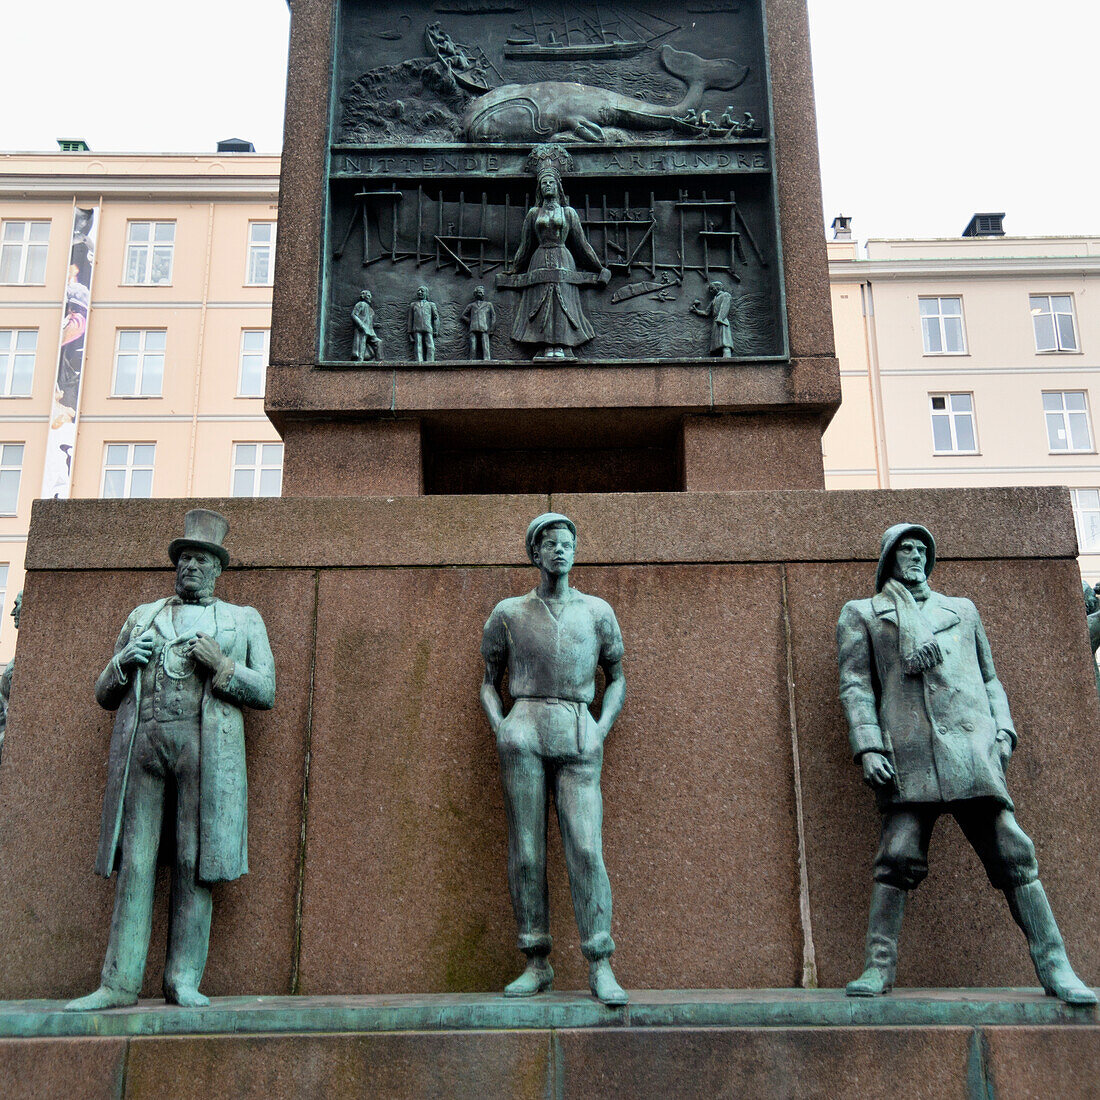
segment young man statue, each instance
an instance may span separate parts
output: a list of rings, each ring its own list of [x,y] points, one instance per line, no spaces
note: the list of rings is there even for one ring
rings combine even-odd
[[[1034,845],[1016,820],[1004,773],[1018,740],[1005,692],[996,674],[988,641],[975,605],[967,599],[943,596],[927,586],[937,555],[932,535],[924,526],[902,522],[888,529],[883,536],[874,598],[846,603],[837,626],[841,699],[849,723],[851,749],[867,783],[874,789],[882,820],[881,842],[875,861],[864,973],[846,987],[849,996],[873,996],[890,991],[895,979],[899,935],[907,892],[926,878],[929,840],[938,817],[952,814],[981,859],[992,885],[1004,892],[1013,917],[1026,936],[1036,972],[1046,992],[1072,1004],[1095,1004],[1098,997],[1075,976],[1038,874]]]
[[[576,527],[566,516],[549,512],[532,521],[525,536],[528,556],[541,573],[538,587],[526,595],[500,601],[485,624],[482,648],[486,669],[480,699],[497,740],[508,825],[508,879],[519,935],[519,948],[529,959],[523,973],[505,988],[505,996],[529,996],[552,987],[546,867],[546,838],[549,792],[553,789],[582,950],[590,965],[590,989],[602,1003],[613,1006],[627,1004],[628,997],[615,979],[609,959],[615,948],[611,935],[612,897],[602,853],[602,801],[600,781],[604,741],[626,698],[622,638],[613,610],[605,601],[569,588],[569,574],[574,562]],[[606,687],[598,721],[591,714],[597,665],[605,671]],[[514,705],[505,716],[500,691],[506,669]]]

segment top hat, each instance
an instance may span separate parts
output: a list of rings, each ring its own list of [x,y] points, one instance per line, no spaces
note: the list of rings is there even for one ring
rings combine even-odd
[[[915,536],[925,544],[927,555],[925,570],[926,576],[930,576],[936,561],[936,544],[931,532],[921,524],[903,522],[892,526],[883,534],[879,562],[877,567],[875,588],[876,592],[881,591],[889,578],[895,549],[902,538],[908,535]]]
[[[543,514],[535,518],[528,527],[525,540],[528,556],[533,562],[535,549],[542,532],[548,527],[556,525],[562,525],[568,528],[575,541],[576,537],[576,526],[567,516],[553,512]]]
[[[222,546],[229,527],[228,519],[216,512],[206,509],[191,509],[184,516],[184,536],[173,540],[169,545],[168,552],[173,565],[177,564],[183,549],[192,548],[206,551],[217,557],[224,569],[229,563],[229,552]]]

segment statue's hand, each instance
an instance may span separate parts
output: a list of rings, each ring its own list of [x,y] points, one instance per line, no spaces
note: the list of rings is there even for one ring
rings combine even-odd
[[[885,755],[875,752],[865,752],[862,757],[863,778],[866,783],[875,788],[884,788],[895,782],[896,774],[892,765]]]
[[[129,642],[118,655],[117,661],[121,669],[143,667],[149,663],[154,649],[154,636],[152,632],[146,631]]]
[[[610,281],[612,274],[609,268],[603,267],[600,272],[598,278],[599,285],[606,286]]]
[[[198,663],[213,671],[217,670],[225,660],[225,655],[216,641],[209,636],[200,632],[190,644],[189,655]]]
[[[1013,753],[1013,743],[1011,735],[1007,731],[999,730],[996,736],[996,740],[1000,756],[1002,768],[1006,769]]]

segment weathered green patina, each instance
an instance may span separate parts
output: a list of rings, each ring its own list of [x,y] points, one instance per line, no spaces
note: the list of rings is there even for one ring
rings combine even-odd
[[[106,877],[118,870],[114,911],[100,989],[65,1006],[80,1012],[134,1004],[141,988],[150,933],[155,872],[166,807],[175,802],[175,819],[168,831],[174,842],[168,950],[163,985],[167,1001],[189,1008],[209,1003],[198,989],[206,963],[212,907],[211,883],[234,880],[247,872],[247,800],[242,707],[271,708],[275,691],[274,664],[263,621],[257,611],[214,599],[215,581],[230,558],[223,545],[229,522],[216,512],[197,508],[186,513],[184,537],[173,540],[168,553],[176,568],[176,596],[136,607],[123,625],[112,657],[96,682],[96,698],[104,708],[117,711],[111,742],[96,872]]]
[[[1005,892],[1010,911],[1027,938],[1036,972],[1045,990],[1070,1004],[1093,1005],[1098,997],[1075,976],[1039,877],[1034,845],[1017,822],[1004,773],[1018,740],[1006,694],[996,675],[990,647],[976,607],[971,601],[935,593],[926,583],[937,559],[934,536],[920,524],[902,523],[890,527],[883,536],[874,597],[845,604],[837,628],[841,699],[849,722],[851,750],[883,814],[882,837],[875,863],[864,973],[846,987],[850,996],[872,996],[890,991],[895,981],[898,944],[906,895],[926,877],[928,846],[936,820],[944,813],[952,814],[980,857],[993,886]]]
[[[553,978],[546,875],[546,836],[549,793],[553,789],[583,953],[589,961],[591,992],[606,1005],[623,1005],[629,999],[615,979],[608,959],[615,949],[611,935],[612,893],[602,854],[602,799],[600,785],[604,741],[624,702],[623,643],[614,612],[606,602],[571,589],[567,579],[574,563],[576,527],[565,515],[547,512],[531,522],[526,535],[527,554],[540,571],[540,585],[528,595],[506,599],[496,605],[484,628],[481,651],[486,665],[480,698],[497,742],[508,823],[508,880],[519,933],[519,949],[529,958],[525,971],[505,989],[506,996],[528,996],[550,989]],[[590,713],[597,667],[604,669],[606,687],[598,721]],[[514,706],[505,716],[500,691],[506,670]]]

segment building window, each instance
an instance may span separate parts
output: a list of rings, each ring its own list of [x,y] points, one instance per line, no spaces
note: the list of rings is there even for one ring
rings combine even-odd
[[[1072,503],[1080,553],[1100,553],[1100,489],[1077,489],[1071,491]]]
[[[0,515],[13,515],[17,513],[24,445],[20,443],[2,443],[0,447]]]
[[[176,222],[129,221],[128,226],[124,276],[123,283],[129,285],[167,285],[171,282]]]
[[[0,397],[22,397],[31,395],[38,333],[36,329],[0,329]]]
[[[271,285],[273,281],[273,269],[276,222],[250,222],[249,227],[247,285]]]
[[[237,397],[263,397],[265,391],[266,371],[268,363],[270,330],[266,329],[242,329]]]
[[[969,393],[951,393],[947,394],[929,394],[934,453],[978,453],[974,414],[973,394]]]
[[[1040,296],[1031,295],[1029,300],[1034,329],[1037,352],[1075,352],[1079,350],[1075,328],[1072,296],[1066,295]]]
[[[152,443],[107,443],[105,446],[101,498],[147,498],[152,495],[153,474],[156,444]]]
[[[116,335],[115,364],[112,397],[154,397],[162,394],[166,339],[166,330],[141,330],[119,329]]]
[[[960,297],[919,298],[924,354],[966,354],[961,301]]]
[[[283,447],[282,443],[234,443],[233,448],[233,462],[231,495],[235,497],[277,497],[281,494]]]
[[[1043,392],[1042,398],[1048,436],[1050,452],[1091,452],[1093,448],[1085,391]]]
[[[0,284],[41,285],[45,284],[47,250],[50,225],[50,221],[24,221],[4,220],[0,233]]]

